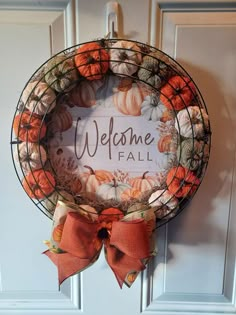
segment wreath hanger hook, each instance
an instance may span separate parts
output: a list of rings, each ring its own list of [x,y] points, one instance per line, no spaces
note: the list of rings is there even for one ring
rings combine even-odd
[[[118,10],[119,6],[118,2],[112,1],[111,1],[106,4],[106,31],[107,37],[111,38],[109,39],[117,38],[118,36]]]

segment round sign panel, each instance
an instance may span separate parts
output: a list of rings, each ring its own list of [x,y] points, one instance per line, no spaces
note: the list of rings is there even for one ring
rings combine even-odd
[[[87,207],[93,207],[99,212],[106,208],[116,207],[125,213],[154,208],[157,221],[157,227],[178,214],[193,196],[199,186],[205,172],[209,156],[210,142],[210,126],[207,111],[201,96],[194,82],[184,69],[175,61],[164,53],[153,47],[136,42],[123,40],[102,40],[81,44],[66,50],[53,57],[40,67],[26,85],[21,95],[13,121],[12,144],[16,170],[24,188],[30,197],[44,213],[51,217],[58,200],[63,200]]]

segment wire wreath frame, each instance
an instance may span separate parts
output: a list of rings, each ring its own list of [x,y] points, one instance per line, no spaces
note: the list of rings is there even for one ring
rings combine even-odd
[[[150,88],[157,97],[163,96],[170,105],[171,109],[167,108],[171,114],[177,134],[175,158],[172,177],[168,184],[165,180],[159,185],[155,185],[145,192],[138,198],[132,198],[123,202],[111,199],[101,201],[99,207],[96,207],[97,200],[90,201],[89,205],[95,207],[98,213],[108,207],[117,207],[125,213],[127,208],[141,203],[141,207],[133,208],[133,212],[144,211],[153,206],[156,214],[156,229],[165,224],[175,217],[183,210],[193,197],[198,189],[206,171],[209,158],[211,143],[211,129],[207,109],[202,96],[198,88],[191,77],[179,63],[163,52],[149,45],[136,41],[120,39],[102,39],[91,41],[76,45],[60,52],[48,60],[37,69],[26,84],[20,96],[13,119],[11,130],[11,151],[14,167],[19,181],[35,205],[48,217],[52,218],[57,199],[62,199],[66,201],[72,201],[68,196],[72,195],[74,203],[78,205],[85,204],[86,199],[81,198],[80,194],[72,192],[66,187],[59,185],[56,180],[57,176],[48,151],[48,140],[50,136],[50,129],[51,117],[61,101],[67,101],[73,88],[87,81],[92,82],[104,77],[114,75],[132,82],[144,84]],[[30,147],[30,142],[35,144],[39,160],[37,164],[42,166],[36,169],[42,171],[50,188],[50,193],[46,193],[44,189],[37,183],[38,179],[35,175],[35,170],[32,166]],[[91,58],[79,66],[75,64],[75,58],[84,54],[78,50],[92,43],[98,44],[99,48],[89,49],[90,55],[97,51],[99,56],[98,61]],[[114,72],[111,68],[104,71],[103,66],[111,63],[124,64],[128,66],[135,66],[137,70],[131,74]],[[48,83],[46,77],[52,71],[56,69],[68,60],[73,63],[73,67],[64,72],[60,72],[54,82]],[[40,114],[37,113],[37,106],[50,88],[55,92],[55,98],[51,100],[44,112]],[[197,165],[193,170],[182,165],[181,157],[183,156],[183,143],[186,139],[192,148],[189,154],[188,165]],[[179,120],[179,113],[184,110],[191,136],[186,137],[181,134],[182,126]],[[55,90],[55,84],[60,84],[61,80],[76,70],[76,79],[69,82],[65,88],[59,91]],[[162,92],[164,86],[172,89],[182,105],[181,109],[175,107],[173,99]],[[40,83],[48,85],[40,96],[35,98],[33,108],[29,109],[31,99]],[[153,75],[157,81],[156,85],[151,84],[149,79],[145,80],[139,75],[141,69],[150,73],[150,79]],[[90,65],[95,65],[98,69],[97,73],[81,74],[81,69]],[[181,78],[184,84],[179,91],[170,79],[175,77]],[[155,69],[147,67],[143,61],[146,56],[152,59],[153,64],[159,65]],[[45,70],[49,62],[59,56],[63,57],[61,61],[52,66],[50,70]],[[135,63],[126,56],[131,53],[140,55],[142,61]],[[23,103],[22,97],[25,90],[34,81],[34,86],[26,99]],[[26,152],[24,163],[28,164],[27,171],[23,165],[22,157],[20,151],[23,142]],[[116,50],[123,54],[122,60],[112,59],[111,52]],[[30,132],[35,121],[37,122],[36,138],[32,142]],[[186,103],[185,97],[181,93],[184,89],[192,94],[190,102]],[[174,194],[171,186],[176,179],[180,183]],[[168,205],[174,198],[179,201],[174,208],[170,209]],[[131,44],[132,48],[116,47],[115,43]],[[188,191],[181,197],[179,193],[187,183]],[[171,191],[171,195],[164,203],[162,199],[165,193]],[[184,177],[180,179],[178,172],[183,167],[185,171]],[[193,106],[197,111],[198,117],[191,112]],[[196,127],[200,126],[201,133],[196,135]],[[102,51],[106,51],[109,57],[104,59]],[[200,149],[196,152],[195,143],[200,144]],[[33,187],[29,180],[29,173],[34,183]],[[40,192],[38,198],[35,194],[36,189]],[[51,197],[55,192],[57,196],[56,200]],[[160,191],[159,195],[155,197],[155,191]],[[43,148],[46,152],[46,162],[44,157]],[[163,152],[168,156],[169,152]],[[82,210],[88,212],[88,208]],[[150,202],[151,195],[154,196]],[[24,121],[26,115],[27,122]],[[158,205],[154,206],[157,201]]]

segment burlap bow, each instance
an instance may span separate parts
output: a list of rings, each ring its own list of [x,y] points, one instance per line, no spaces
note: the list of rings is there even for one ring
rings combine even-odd
[[[94,221],[78,212],[70,212],[70,208],[67,211],[60,240],[58,244],[59,251],[48,250],[44,253],[54,262],[58,269],[59,282],[61,283],[67,278],[85,269],[97,260],[101,250],[104,245],[106,259],[108,264],[114,273],[120,286],[124,283],[130,286],[133,282],[139,272],[144,269],[148,258],[150,257],[150,230],[147,223],[144,219],[138,219],[130,221],[121,221],[119,216],[122,212],[115,208],[117,214],[109,215],[102,214]]]

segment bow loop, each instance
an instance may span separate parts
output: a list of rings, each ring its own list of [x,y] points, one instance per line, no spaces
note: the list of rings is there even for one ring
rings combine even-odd
[[[136,221],[121,222],[123,221],[113,222],[111,238],[110,239],[110,245],[114,246],[127,255],[134,258],[141,259],[148,257],[150,252],[149,245],[149,239],[147,233],[147,229],[146,224],[144,220],[134,220]]]
[[[67,215],[63,230],[62,237],[59,246],[62,250],[70,253],[71,254],[80,258],[90,258],[94,256],[97,252],[97,251],[93,244],[93,241],[96,235],[97,227],[97,223],[89,220],[78,213],[73,212],[69,212]]]

